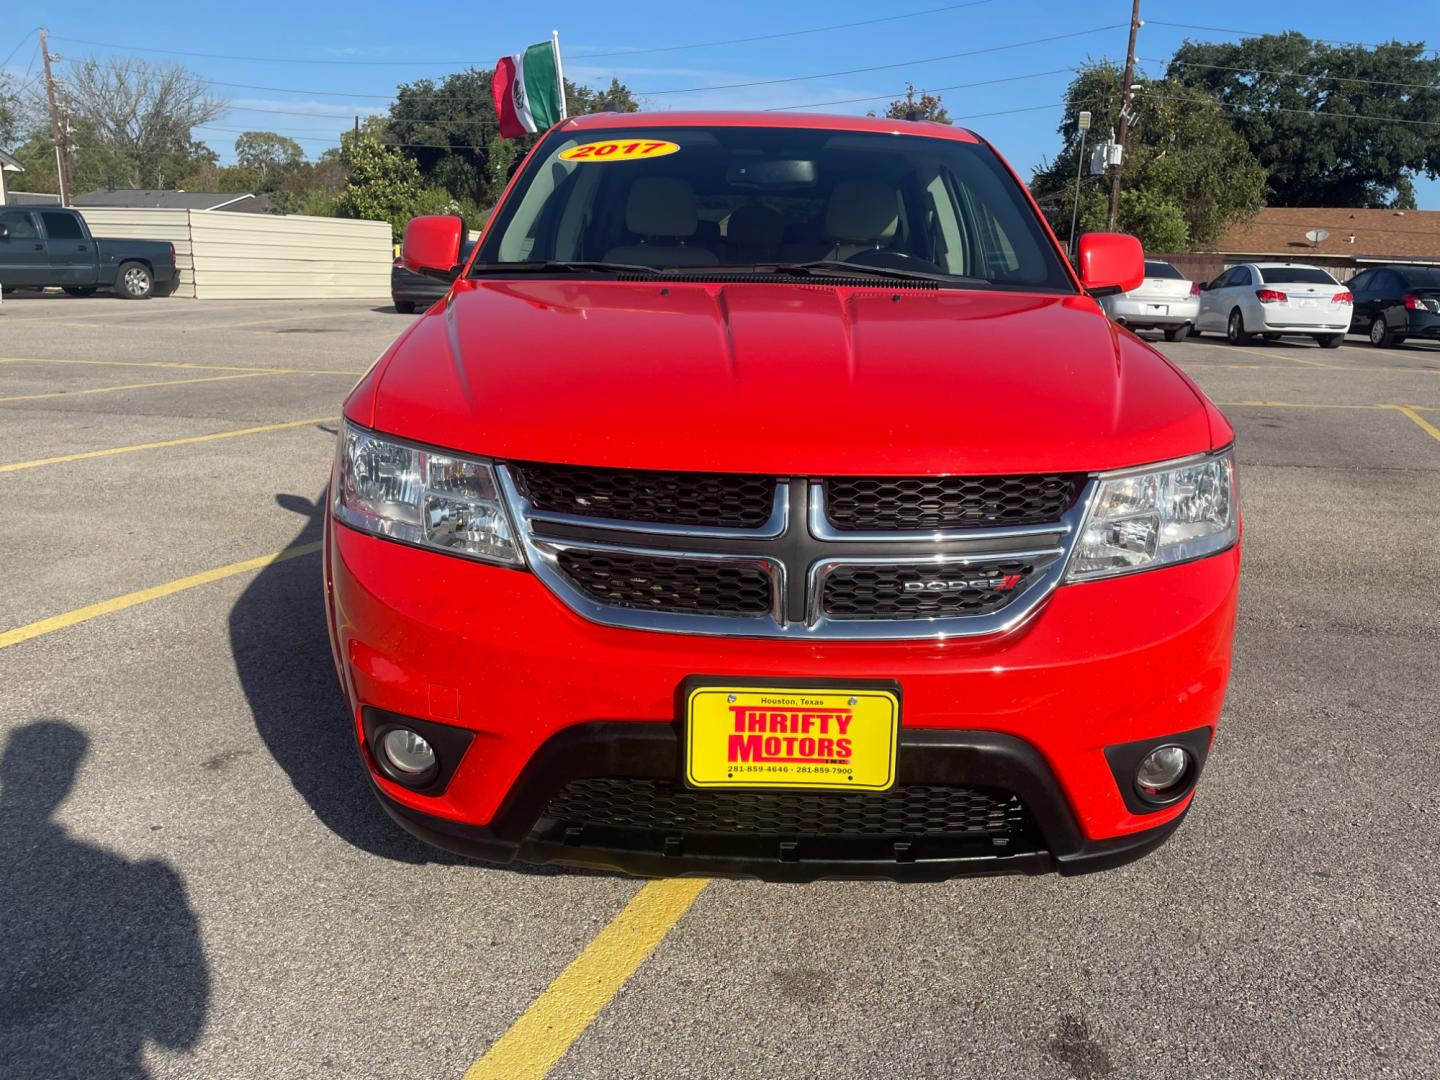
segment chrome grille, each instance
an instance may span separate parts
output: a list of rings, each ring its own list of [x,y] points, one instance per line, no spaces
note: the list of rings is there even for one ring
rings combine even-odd
[[[536,479],[548,466],[502,464],[497,471],[531,569],[562,601],[583,617],[604,625],[687,634],[807,639],[898,640],[1001,633],[1020,625],[1058,584],[1095,484],[1068,476],[968,481],[1012,500],[984,524],[966,523],[963,513],[917,501],[910,510],[881,505],[880,487],[865,487],[870,508],[861,513],[857,481],[585,469],[563,466],[569,487],[539,496]],[[876,481],[923,493],[951,478]],[[848,503],[836,518],[831,499],[837,489]]]

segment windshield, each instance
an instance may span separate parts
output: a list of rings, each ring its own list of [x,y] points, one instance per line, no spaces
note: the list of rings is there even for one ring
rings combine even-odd
[[[1262,282],[1267,284],[1286,283],[1296,283],[1333,285],[1338,284],[1332,276],[1318,268],[1301,266],[1293,267],[1266,266],[1257,268],[1261,275]]]
[[[1440,288],[1440,269],[1415,267],[1402,269],[1398,271],[1406,286],[1422,288]]]
[[[1145,274],[1146,278],[1165,279],[1176,279],[1183,280],[1183,276],[1173,265],[1160,261],[1145,261]]]
[[[474,274],[504,273],[504,264],[536,263],[608,263],[693,273],[724,266],[728,273],[823,261],[935,277],[942,285],[1073,292],[1074,286],[1033,210],[997,156],[984,144],[888,133],[804,129],[678,126],[553,132],[539,147],[482,243]]]

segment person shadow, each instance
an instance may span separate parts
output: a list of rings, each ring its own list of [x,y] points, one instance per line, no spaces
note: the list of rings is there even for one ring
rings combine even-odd
[[[94,1077],[141,1080],[149,1075],[142,1056],[149,1043],[177,1051],[193,1048],[203,1029],[210,992],[210,977],[196,918],[189,905],[184,884],[173,868],[159,860],[134,861],[78,839],[53,818],[72,788],[88,748],[88,736],[68,722],[44,718],[13,730],[0,757],[0,1075],[10,1080]]]
[[[265,566],[242,592],[229,614],[229,632],[235,667],[261,741],[309,807],[330,831],[355,847],[380,857],[410,863],[456,863],[464,860],[420,842],[391,821],[372,794],[356,748],[354,728],[329,650],[320,551]],[[289,547],[306,545],[322,540],[324,490],[313,500],[295,494],[277,494],[276,503],[300,517],[300,526]]]

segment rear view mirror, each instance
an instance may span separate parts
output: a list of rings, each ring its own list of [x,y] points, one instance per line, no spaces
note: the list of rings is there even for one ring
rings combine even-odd
[[[776,187],[812,185],[816,182],[816,163],[812,160],[746,160],[742,158],[731,162],[727,170],[726,179],[728,184],[764,187]]]
[[[405,267],[414,272],[452,282],[458,274],[461,244],[465,235],[465,227],[461,217],[450,215],[429,215],[412,218],[407,224],[403,236],[401,258]]]
[[[1087,233],[1080,238],[1078,250],[1078,265],[1082,284],[1093,296],[1099,296],[1127,292],[1138,287],[1144,280],[1144,252],[1140,241],[1132,235],[1117,233]]]

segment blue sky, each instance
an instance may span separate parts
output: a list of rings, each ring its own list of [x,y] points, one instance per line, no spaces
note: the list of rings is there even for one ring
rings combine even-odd
[[[443,75],[469,64],[489,68],[496,58],[560,31],[567,77],[596,85],[617,76],[641,96],[645,108],[764,108],[815,105],[818,111],[862,113],[900,95],[908,79],[921,88],[962,87],[941,92],[952,114],[993,140],[1024,175],[1058,148],[1059,103],[1073,66],[1088,58],[1123,58],[1130,0],[974,0],[966,6],[944,0],[828,0],[818,3],[735,0],[722,3],[642,2],[560,4],[303,2],[187,5],[182,15],[170,5],[7,1],[0,27],[0,59],[19,45],[6,67],[17,77],[38,72],[35,37],[21,38],[32,26],[46,25],[54,51],[66,57],[134,51],[151,59],[180,61],[215,84],[232,108],[199,134],[228,161],[240,130],[271,130],[295,137],[312,157],[336,142],[338,131],[360,113],[381,112],[396,83]],[[1162,61],[1186,38],[1234,41],[1238,35],[1161,25],[1167,21],[1254,32],[1300,31],[1314,37],[1372,42],[1397,38],[1440,49],[1440,1],[1374,7],[1349,0],[1314,0],[1302,5],[1216,0],[1145,0],[1138,55]],[[865,21],[860,25],[731,45],[670,48]],[[1440,209],[1440,182],[1417,180],[1421,208]],[[839,71],[851,73],[755,86],[727,85]],[[1017,48],[984,50],[1058,35],[1074,35]],[[1147,61],[1146,71],[1159,75],[1164,64]]]

